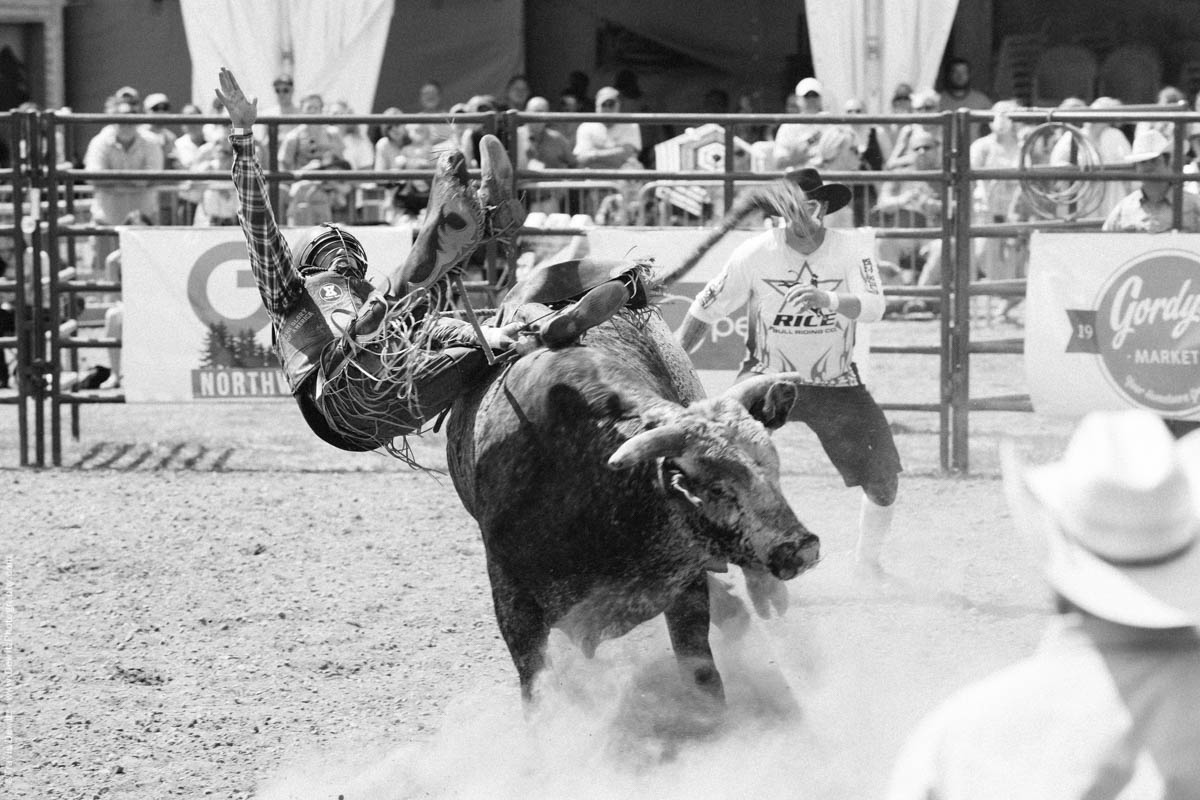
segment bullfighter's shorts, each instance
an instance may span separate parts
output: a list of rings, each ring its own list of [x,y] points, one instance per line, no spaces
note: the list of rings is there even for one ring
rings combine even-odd
[[[889,482],[903,469],[890,427],[881,409],[864,386],[820,386],[798,384],[799,394],[789,416],[789,420],[804,422],[817,436],[829,459],[838,470],[847,486],[877,486]]]

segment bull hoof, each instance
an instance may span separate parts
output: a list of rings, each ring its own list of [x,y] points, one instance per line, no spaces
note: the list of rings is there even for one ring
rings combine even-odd
[[[693,673],[693,677],[697,688],[715,699],[724,700],[723,683],[714,664],[705,664],[696,667]]]

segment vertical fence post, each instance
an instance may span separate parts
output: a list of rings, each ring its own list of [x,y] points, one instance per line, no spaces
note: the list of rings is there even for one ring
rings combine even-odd
[[[969,360],[971,316],[969,291],[973,276],[970,235],[972,206],[971,198],[970,123],[969,111],[959,110],[953,115],[953,240],[954,248],[953,269],[943,271],[943,298],[949,293],[952,306],[948,308],[950,318],[947,323],[948,340],[944,342],[948,356],[951,447],[950,470],[964,472],[969,469]]]
[[[730,177],[730,173],[736,171],[735,128],[731,123],[725,123],[724,128],[724,161],[723,206],[721,210],[722,217],[727,213],[732,206],[734,199],[734,180]]]
[[[45,159],[41,166],[47,210],[47,217],[40,227],[45,233],[44,242],[48,256],[44,259],[47,264],[52,288],[50,299],[54,315],[50,333],[51,339],[50,351],[52,372],[51,411],[51,446],[52,464],[60,467],[62,462],[61,399],[62,348],[60,338],[60,324],[64,321],[58,317],[59,310],[64,308],[59,277],[62,266],[59,250],[58,221],[58,202],[59,190],[56,166],[58,157],[56,142],[57,121],[53,110],[39,116],[40,150],[44,146]],[[72,427],[77,436],[79,407],[73,403],[70,408]],[[68,295],[67,299],[73,302],[75,297]]]
[[[26,243],[21,223],[25,198],[25,186],[28,180],[29,114],[12,116],[9,132],[10,151],[18,156],[14,161],[11,181],[13,214],[14,276],[15,284],[13,308],[14,328],[16,339],[16,364],[9,376],[15,378],[17,390],[19,464],[23,467],[29,466],[30,458],[29,424],[28,415],[31,384],[31,356],[28,305],[31,301],[25,292],[28,282],[25,260]]]
[[[939,186],[942,203],[940,242],[942,265],[939,289],[939,339],[941,354],[939,361],[939,451],[940,465],[943,472],[950,470],[951,412],[953,397],[953,374],[950,354],[953,348],[953,277],[957,270],[957,251],[955,247],[955,227],[957,216],[954,203],[957,189],[953,182],[956,174],[956,151],[954,147],[955,116],[944,114],[940,121],[942,141],[942,168],[944,176]]]
[[[46,435],[45,404],[46,392],[45,377],[51,365],[47,357],[47,339],[50,331],[56,324],[56,313],[47,295],[50,288],[43,283],[48,276],[43,274],[44,261],[41,256],[43,246],[40,228],[43,178],[41,173],[42,155],[40,145],[38,116],[34,111],[26,115],[24,126],[24,160],[27,166],[28,189],[26,199],[29,214],[24,213],[24,203],[18,211],[21,215],[21,231],[26,240],[29,258],[27,279],[32,289],[28,301],[26,368],[27,385],[34,405],[34,439],[36,467],[46,466],[45,439]]]
[[[1171,164],[1172,172],[1176,175],[1181,174],[1184,163],[1185,141],[1188,123],[1181,119],[1175,119],[1172,125],[1172,157]],[[1185,185],[1182,181],[1174,180],[1169,187],[1172,206],[1172,229],[1179,231],[1184,230],[1183,223],[1183,198]]]

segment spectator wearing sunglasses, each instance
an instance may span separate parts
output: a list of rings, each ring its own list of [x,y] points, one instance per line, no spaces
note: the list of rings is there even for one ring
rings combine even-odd
[[[577,128],[573,153],[580,168],[594,169],[641,170],[645,167],[639,159],[642,146],[641,130],[637,124],[602,120],[582,122]],[[603,224],[628,224],[635,206],[639,185],[631,181],[620,181],[620,192],[612,192],[594,203],[593,217]],[[620,90],[606,85],[596,93],[596,112],[600,118],[622,113]]]
[[[260,111],[260,117],[266,117],[282,116],[302,113],[300,107],[294,99],[294,82],[291,75],[284,73],[276,77],[273,82],[273,90],[277,101],[273,104],[269,104]],[[268,141],[268,127],[264,124],[255,125],[254,133],[256,140],[265,145]],[[284,137],[297,126],[280,124],[278,128],[278,141],[282,142]]]
[[[113,106],[111,113],[117,115],[117,121],[105,127],[89,141],[84,160],[84,168],[89,171],[158,171],[164,168],[165,157],[160,142],[135,123],[126,121],[126,116],[141,113],[141,104],[119,99]],[[103,226],[120,225],[134,211],[140,212],[155,223],[158,219],[158,191],[152,183],[123,180],[93,180],[92,220],[95,224]],[[117,239],[111,236],[98,236],[93,238],[93,272],[103,271],[106,257],[115,249]]]
[[[176,156],[175,145],[179,135],[166,125],[158,122],[154,122],[141,125],[141,130],[159,143],[164,155],[164,169],[180,169],[181,165]],[[178,188],[171,186],[160,185],[157,191],[159,198],[159,220],[161,224],[173,224],[177,222],[175,215]],[[165,93],[152,93],[147,95],[143,103],[144,112],[152,114],[168,114],[171,110],[171,102]],[[188,224],[189,220],[183,220],[181,224]]]
[[[178,134],[166,125],[158,122],[152,122],[142,126],[143,130],[159,140],[163,148],[166,166],[171,170],[180,167],[174,156],[174,147]],[[167,95],[162,93],[152,93],[145,98],[144,109],[146,113],[157,114],[168,114],[171,110],[171,104]]]
[[[913,180],[893,180],[884,183],[880,191],[879,198],[870,215],[872,224],[879,227],[922,228],[940,226],[943,207],[940,184],[936,182]],[[933,265],[940,263],[940,241],[924,239],[881,239],[879,243],[880,259],[896,264],[910,281],[932,273]],[[906,170],[938,170],[941,165],[940,143],[927,131],[921,129],[914,132],[909,143],[913,161],[903,167],[895,168]],[[922,310],[914,306],[913,311]]]
[[[801,168],[805,167],[831,171],[853,171],[859,169],[859,154],[853,127],[842,124],[802,122],[783,124],[777,129],[773,154],[776,169]],[[825,114],[825,89],[815,77],[807,77],[798,82],[794,93],[798,100],[800,113],[812,115]],[[827,216],[824,223],[827,227],[853,227],[854,213],[850,205]]]
[[[940,144],[942,137],[942,129],[935,120],[928,122],[917,122],[904,124],[898,131],[893,149],[885,165],[885,169],[895,169],[910,168],[915,159],[911,143],[912,136],[919,130],[926,132]],[[940,111],[940,95],[932,89],[924,89],[912,94],[912,112],[917,113],[936,113]]]
[[[599,120],[581,123],[576,131],[574,154],[580,166],[585,168],[635,170],[644,168],[637,158],[642,146],[641,132],[638,125],[624,122]],[[618,114],[622,112],[620,92],[614,87],[606,86],[597,91],[595,108],[598,116]]]

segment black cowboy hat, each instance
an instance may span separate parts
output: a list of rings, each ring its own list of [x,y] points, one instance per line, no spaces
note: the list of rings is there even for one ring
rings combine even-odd
[[[798,186],[804,193],[806,197],[824,202],[826,206],[826,214],[832,213],[847,205],[852,200],[852,191],[848,186],[838,183],[824,183],[819,173],[816,169],[805,167],[786,170],[784,177]]]

